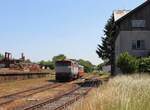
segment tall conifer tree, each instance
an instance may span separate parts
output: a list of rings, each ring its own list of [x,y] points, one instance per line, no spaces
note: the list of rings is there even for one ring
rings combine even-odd
[[[106,63],[111,65],[111,71],[112,75],[114,75],[115,67],[114,68],[115,64],[115,41],[117,33],[118,32],[115,24],[114,17],[113,15],[112,15],[109,20],[108,19],[106,26],[105,24],[104,32],[104,36],[100,39],[102,39],[102,44],[98,44],[98,47],[96,51],[97,55],[104,60],[109,61]]]

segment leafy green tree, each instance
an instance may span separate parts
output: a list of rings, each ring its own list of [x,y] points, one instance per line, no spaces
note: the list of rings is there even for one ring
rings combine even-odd
[[[49,68],[53,70],[54,68],[54,63],[51,61],[45,61],[43,60],[38,63],[42,66],[50,67]]]
[[[118,30],[116,24],[115,26],[114,16],[112,15],[109,20],[108,19],[106,26],[105,24],[104,32],[104,36],[100,39],[102,39],[102,44],[98,44],[98,47],[96,51],[97,55],[104,60],[108,60],[108,62],[107,63],[111,65],[111,71],[112,75],[116,75],[114,73],[115,69],[114,71],[115,67],[114,68],[115,64],[115,40],[118,33]]]
[[[47,61],[45,61],[43,60],[38,63],[42,66],[48,67],[53,70],[55,67],[55,62],[57,61],[61,61],[67,58],[66,57],[66,56],[62,54],[61,54],[57,56],[55,56],[53,57],[51,62],[50,60]]]
[[[61,61],[66,59],[66,56],[62,54],[61,54],[57,56],[55,56],[52,58],[52,62],[55,63],[57,61]]]
[[[4,57],[4,55],[2,54],[0,54],[0,59],[1,61]]]
[[[79,62],[78,63],[83,66],[84,66],[84,71],[88,73],[92,72],[94,70],[94,66],[90,61],[86,61],[82,59],[81,59],[77,61]]]

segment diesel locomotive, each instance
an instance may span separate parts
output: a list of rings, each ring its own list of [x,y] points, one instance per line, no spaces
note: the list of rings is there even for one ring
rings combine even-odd
[[[83,76],[84,74],[84,67],[78,64],[76,61],[72,60],[65,60],[61,61],[57,61],[55,64],[56,78],[56,80],[61,81],[66,81],[76,79]]]

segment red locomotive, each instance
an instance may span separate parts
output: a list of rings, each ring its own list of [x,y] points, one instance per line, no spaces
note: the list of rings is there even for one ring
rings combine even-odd
[[[65,60],[61,61],[57,61],[55,64],[56,78],[56,80],[61,81],[62,80],[64,81],[69,80],[76,79],[83,76],[84,74],[84,67],[79,65],[76,61],[72,60]]]

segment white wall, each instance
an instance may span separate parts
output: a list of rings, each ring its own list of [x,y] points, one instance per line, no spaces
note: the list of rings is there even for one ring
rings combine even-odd
[[[128,52],[132,55],[139,56],[140,54],[145,52],[146,53],[150,52],[150,31],[121,31],[116,40],[115,46],[115,50],[116,58],[117,60],[117,56],[118,57],[120,53],[127,52]],[[145,49],[143,50],[133,50],[132,47],[132,40],[145,40]]]

